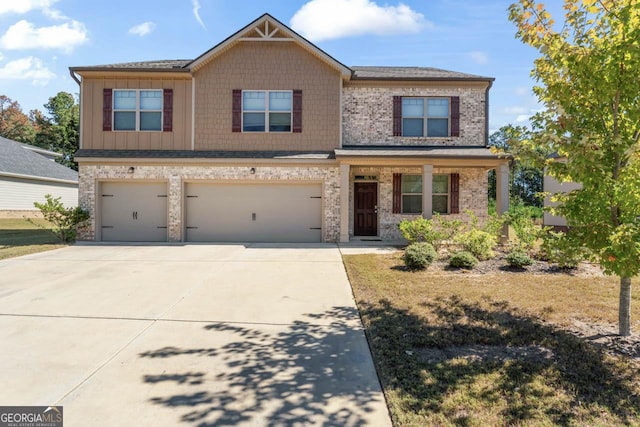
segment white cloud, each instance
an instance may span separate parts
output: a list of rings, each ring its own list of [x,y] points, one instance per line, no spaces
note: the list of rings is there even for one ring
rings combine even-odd
[[[476,63],[479,64],[486,64],[489,62],[489,58],[487,54],[485,52],[479,51],[474,51],[469,54],[469,55],[472,60]]]
[[[50,9],[50,7],[59,0],[4,0],[0,2],[0,15],[4,14],[15,13],[20,14],[24,14],[32,10],[42,10],[46,11]]]
[[[68,53],[72,51],[74,47],[83,43],[88,40],[86,27],[81,23],[74,20],[60,25],[36,28],[33,24],[25,20],[21,20],[10,27],[0,39],[0,47],[11,50],[39,48],[49,49],[59,49]]]
[[[7,64],[0,68],[0,80],[32,80],[32,83],[38,85],[45,85],[51,80],[57,76],[46,67],[40,59],[31,56],[28,57],[8,62]]]
[[[385,5],[380,6],[371,0],[310,0],[299,9],[291,19],[290,23],[292,28],[310,40],[316,41],[368,34],[385,34],[418,33],[423,27],[431,25],[422,15],[401,2],[396,6]]]
[[[192,0],[193,12],[194,16],[196,20],[205,30],[207,29],[200,16],[199,11],[201,7],[199,0]]]
[[[517,96],[524,96],[530,93],[531,92],[531,88],[525,87],[517,87],[515,91]]]
[[[131,34],[137,35],[142,37],[150,33],[155,29],[156,25],[155,23],[151,22],[144,22],[129,29],[128,33]]]
[[[516,118],[516,123],[521,123],[529,121],[531,114],[519,114]]]
[[[504,112],[508,114],[526,114],[531,109],[524,107],[508,107],[504,109]]]

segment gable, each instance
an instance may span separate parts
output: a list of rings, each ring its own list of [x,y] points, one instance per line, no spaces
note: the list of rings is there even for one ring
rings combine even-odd
[[[219,56],[238,45],[244,43],[277,43],[294,44],[310,53],[319,61],[324,63],[339,73],[343,79],[349,79],[352,74],[351,69],[338,61],[301,36],[279,21],[267,13],[260,17],[220,43],[185,66],[193,72],[196,72]]]

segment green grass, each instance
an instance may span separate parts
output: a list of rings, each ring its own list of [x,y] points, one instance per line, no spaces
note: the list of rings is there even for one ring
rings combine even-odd
[[[41,228],[24,219],[0,219],[0,260],[59,248],[64,246],[58,240],[50,231]],[[49,228],[50,224],[42,219],[33,219],[32,221],[41,226]]]
[[[457,274],[431,270],[410,273],[404,269],[399,255],[345,255],[344,259],[394,424],[399,426],[574,425],[604,426],[640,425],[640,363],[630,358],[610,355],[570,333],[568,328],[577,320],[601,324],[616,323],[618,283],[615,278],[573,276],[566,274],[531,275],[525,273]],[[640,296],[636,279],[632,305],[636,331],[640,326]]]

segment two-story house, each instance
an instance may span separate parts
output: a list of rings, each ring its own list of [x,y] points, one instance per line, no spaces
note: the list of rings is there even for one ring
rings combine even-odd
[[[194,60],[171,60],[69,68],[80,85],[81,121],[81,146],[76,155],[80,173],[79,204],[91,212],[90,224],[79,233],[82,240],[131,241],[340,242],[361,238],[399,239],[398,223],[403,219],[434,213],[461,215],[467,208],[481,217],[487,216],[487,170],[498,169],[498,208],[501,213],[508,207],[508,161],[491,153],[487,146],[488,120],[488,95],[493,78],[429,68],[399,67],[347,67],[266,13]]]

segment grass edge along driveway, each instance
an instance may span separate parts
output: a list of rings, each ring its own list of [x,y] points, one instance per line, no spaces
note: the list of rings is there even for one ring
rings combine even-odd
[[[15,218],[11,219],[0,219],[0,260],[64,247],[54,235],[50,231],[41,228],[22,218]],[[50,224],[42,219],[32,219],[37,224],[49,228]]]

